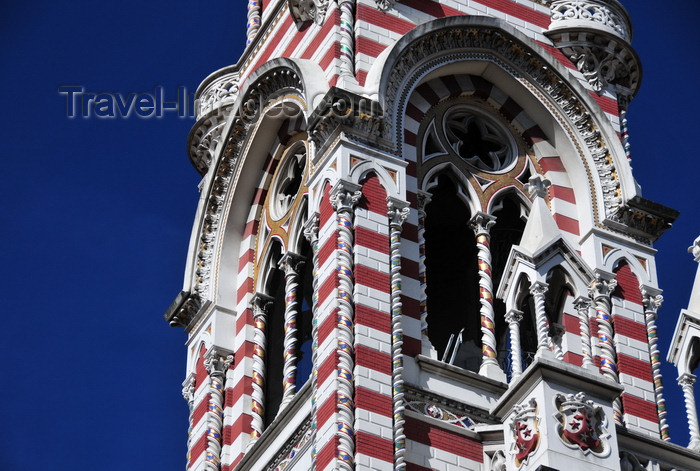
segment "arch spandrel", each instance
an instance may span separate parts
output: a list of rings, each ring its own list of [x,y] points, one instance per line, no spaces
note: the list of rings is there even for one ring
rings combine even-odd
[[[287,130],[291,135],[306,131],[306,122],[315,105],[327,93],[328,87],[318,65],[303,59],[278,58],[270,61],[251,74],[242,86],[222,134],[222,142],[204,180],[205,184],[198,209],[198,220],[194,228],[190,246],[190,257],[185,277],[185,288],[196,296],[233,309],[237,304],[235,287],[245,254],[240,251],[250,232],[249,207],[243,204],[232,204],[233,200],[252,202],[260,183],[260,175],[264,174],[266,160],[273,145],[270,136],[277,136],[285,124],[295,128]]]
[[[408,103],[416,89],[427,81],[457,73],[475,75],[488,81],[507,94],[523,110],[540,134],[530,136],[530,149],[537,162],[546,157],[558,157],[572,188],[578,208],[585,207],[577,216],[579,227],[576,232],[581,235],[594,226],[602,226],[605,220],[615,214],[627,200],[635,196],[636,188],[624,150],[614,129],[600,108],[574,76],[541,46],[498,19],[472,16],[442,18],[419,26],[400,39],[386,54],[382,54],[368,77],[367,89],[377,91],[378,100],[384,109],[387,119],[385,138],[394,143],[397,153],[407,160],[415,158],[413,146],[403,143]],[[524,135],[528,129],[517,129]]]

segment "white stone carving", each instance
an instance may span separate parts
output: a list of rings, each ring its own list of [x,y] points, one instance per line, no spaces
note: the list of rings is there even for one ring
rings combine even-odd
[[[551,22],[550,29],[561,27],[571,27],[571,23],[581,27],[598,27],[606,31],[613,33],[627,41],[631,41],[631,27],[625,12],[618,7],[612,2],[604,0],[556,0],[551,3]]]
[[[694,387],[696,380],[696,376],[690,373],[684,373],[678,379],[678,383],[683,390],[686,408],[686,413],[688,422],[690,437],[690,441],[688,448],[695,451],[700,451],[700,426],[698,420],[696,405],[694,394]]]
[[[309,21],[313,21],[319,25],[323,24],[328,7],[329,0],[288,0],[290,12],[295,21],[298,25]]]
[[[383,11],[387,11],[392,8],[394,7],[395,1],[396,0],[375,0],[376,3],[379,10]]]

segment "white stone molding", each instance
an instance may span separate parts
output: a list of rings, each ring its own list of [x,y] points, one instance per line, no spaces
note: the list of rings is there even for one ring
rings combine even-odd
[[[535,313],[537,340],[538,343],[535,357],[549,356],[551,353],[550,347],[549,324],[546,313],[545,304],[545,294],[549,288],[547,283],[538,281],[532,284],[530,288],[530,293],[533,297],[535,309]]]
[[[417,234],[419,249],[419,271],[420,293],[420,318],[422,353],[433,358],[437,359],[437,354],[430,341],[428,335],[428,324],[427,319],[428,315],[427,300],[426,260],[425,245],[425,228],[426,206],[430,203],[431,199],[430,193],[419,191],[417,196],[418,200],[418,234]]]
[[[220,467],[222,442],[225,377],[226,373],[233,362],[233,355],[222,356],[216,348],[212,348],[206,354],[204,360],[204,365],[209,375],[209,402],[207,412],[207,447],[205,459],[205,468],[212,471],[218,471]]]
[[[589,290],[589,296],[593,299],[596,312],[596,320],[598,328],[598,343],[600,351],[600,371],[604,376],[617,383],[619,382],[616,351],[614,343],[611,309],[611,296],[617,285],[617,281],[613,279],[606,279],[600,273],[596,273],[596,279],[592,284]],[[615,423],[623,425],[622,409],[620,397],[613,401],[614,415]]]
[[[248,0],[247,27],[247,33],[246,33],[248,45],[252,43],[256,36],[260,27],[261,17],[261,2],[264,0]]]
[[[520,310],[512,309],[505,315],[505,320],[508,324],[509,330],[510,346],[511,368],[511,382],[515,381],[522,375],[522,358],[520,336],[520,323],[523,318],[523,314]]]
[[[405,396],[403,376],[403,355],[402,351],[403,339],[403,331],[401,323],[402,309],[401,296],[402,292],[401,283],[401,235],[402,225],[410,211],[407,203],[388,198],[388,215],[390,226],[390,250],[391,304],[392,348],[392,380],[393,414],[394,469],[398,471],[406,470],[406,465],[404,456],[406,451],[406,437],[404,431],[404,422]]]
[[[490,459],[489,471],[507,471],[507,459],[504,452],[502,450],[498,450]]]
[[[490,230],[496,222],[494,216],[481,212],[477,212],[468,223],[475,234],[478,253],[479,292],[481,308],[480,312],[481,318],[480,322],[482,335],[482,362],[478,374],[505,382],[505,376],[497,361],[497,343],[495,333],[495,315],[493,307],[493,288],[490,243]]]
[[[590,331],[591,307],[591,300],[588,298],[580,296],[574,300],[574,307],[579,315],[580,332],[582,347],[582,367],[591,369],[595,369],[595,365],[593,360]]]
[[[355,0],[338,0],[340,12],[340,69],[339,74],[341,78],[350,78],[354,80],[355,76],[354,26],[355,10]]]
[[[296,392],[296,369],[298,354],[298,336],[297,319],[299,311],[299,274],[305,261],[304,257],[288,251],[280,260],[279,265],[285,275],[285,301],[284,324],[284,341],[283,392],[283,398],[280,407],[280,411],[290,402]]]
[[[288,0],[290,12],[295,21],[298,26],[308,21],[314,21],[317,25],[322,25],[324,21],[328,7],[329,0]]]
[[[218,108],[225,104],[233,104],[238,96],[239,92],[239,87],[240,75],[238,71],[231,71],[215,78],[213,81],[206,85],[199,95],[197,102],[196,116],[197,120],[214,109]]]
[[[390,9],[394,7],[395,1],[396,0],[375,0],[378,9],[382,11],[387,11]]]
[[[684,395],[690,438],[688,448],[695,451],[700,451],[700,427],[698,420],[695,397],[694,394],[694,387],[696,380],[696,376],[690,373],[685,373],[678,377],[678,383],[682,390]]]
[[[632,32],[631,25],[626,13],[617,2],[613,2],[606,0],[555,0],[551,2],[551,22],[550,29],[579,27],[580,28],[598,28],[615,35],[628,42],[632,39]]]
[[[663,301],[663,297],[661,294],[653,295],[646,289],[642,287],[642,292],[649,349],[657,410],[659,421],[659,428],[661,440],[670,440],[669,427],[666,419],[667,415],[666,402],[663,396],[663,387],[661,371],[660,353],[658,345],[658,338],[656,322],[657,313]]]
[[[359,185],[340,180],[331,191],[330,201],[337,214],[337,247],[336,251],[338,284],[337,291],[338,313],[338,337],[337,342],[338,368],[338,389],[337,394],[338,406],[338,465],[341,470],[350,471],[354,468],[354,378],[353,374],[354,368],[354,247],[353,225],[354,207],[362,196]]]
[[[305,223],[303,231],[304,235],[311,245],[313,256],[313,277],[312,312],[312,372],[311,376],[312,390],[312,395],[311,399],[312,407],[312,455],[315,464],[315,457],[317,453],[316,446],[317,415],[318,403],[318,347],[318,297],[319,279],[318,275],[319,271],[319,243],[318,245],[319,218],[318,214],[312,214]]]
[[[255,293],[249,304],[253,312],[254,328],[254,336],[253,341],[254,345],[253,356],[251,405],[252,411],[251,430],[251,439],[248,445],[249,450],[260,437],[264,430],[264,414],[265,406],[264,401],[265,373],[265,357],[267,345],[266,338],[266,334],[267,318],[273,303],[273,298],[263,293]]]

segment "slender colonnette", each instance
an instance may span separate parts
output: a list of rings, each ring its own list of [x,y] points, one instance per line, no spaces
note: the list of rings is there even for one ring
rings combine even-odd
[[[304,263],[304,258],[291,252],[287,252],[280,261],[280,267],[284,270],[285,276],[285,302],[284,325],[284,336],[283,397],[280,409],[286,406],[294,396],[296,392],[296,367],[298,355],[298,345],[297,320],[299,309],[298,297],[299,279],[299,273]]]
[[[536,282],[531,285],[530,291],[534,301],[536,324],[536,329],[538,345],[536,355],[540,357],[550,351],[550,340],[548,332],[549,328],[545,307],[545,294],[548,288],[548,284],[543,282]]]
[[[251,448],[256,441],[260,438],[264,430],[264,393],[265,371],[266,331],[268,311],[272,305],[273,300],[270,296],[260,293],[256,293],[251,301],[251,307],[253,311],[254,323],[254,344],[253,357],[252,388],[253,390],[251,395],[252,403],[251,439],[247,448]]]
[[[596,314],[596,320],[598,328],[598,338],[600,350],[600,369],[602,374],[615,382],[619,382],[616,353],[613,336],[614,336],[611,313],[611,295],[617,285],[617,281],[604,279],[598,275],[596,280],[592,284],[589,290],[589,295],[594,299]],[[614,417],[616,423],[623,425],[621,401],[619,397],[613,401]]]
[[[696,380],[696,376],[690,373],[683,373],[678,379],[678,384],[683,390],[686,408],[686,413],[688,422],[690,437],[690,441],[688,448],[698,451],[700,448],[700,426],[698,420],[694,391],[694,387]]]
[[[426,206],[431,202],[430,194],[425,192],[418,192],[418,235],[419,257],[420,306],[420,324],[422,345],[426,346],[431,344],[428,337],[428,325],[427,318],[428,314],[427,305],[427,287],[426,272],[425,229]]]
[[[196,378],[194,374],[190,374],[183,384],[182,394],[188,405],[189,414],[188,417],[188,432],[187,449],[191,451],[192,445],[192,434],[194,426],[194,403],[196,387]],[[190,469],[190,456],[188,452],[186,469]]]
[[[317,418],[318,406],[318,326],[318,303],[319,297],[318,293],[319,283],[319,239],[318,235],[319,225],[319,219],[318,215],[312,215],[306,222],[303,229],[305,238],[308,240],[311,246],[313,255],[313,271],[312,318],[312,372],[311,376],[312,386],[312,441],[312,460],[315,469],[317,451],[316,446],[316,433],[318,426]]]
[[[261,0],[249,0],[248,4],[247,25],[247,44],[250,44],[255,38],[257,34],[260,27],[261,15]]]
[[[496,343],[493,301],[492,274],[490,244],[490,229],[495,223],[495,217],[482,212],[477,212],[470,222],[470,227],[475,231],[478,254],[479,292],[480,296],[481,310],[482,354],[482,362],[480,371],[482,375],[492,365],[498,366],[496,357],[497,341]]]
[[[667,413],[666,406],[666,402],[663,396],[663,388],[661,372],[660,352],[658,346],[658,340],[656,323],[657,313],[663,301],[663,295],[651,296],[646,290],[642,290],[644,309],[645,307],[645,316],[652,372],[659,424],[660,436],[662,440],[670,440],[669,426],[666,419]]]
[[[340,76],[355,77],[354,73],[355,67],[354,63],[355,59],[354,46],[354,34],[355,0],[340,0],[339,4],[340,12],[340,57],[341,61],[340,68]]]
[[[337,399],[338,415],[338,445],[337,458],[339,467],[349,471],[354,468],[354,382],[353,378],[354,362],[354,307],[353,296],[354,286],[353,271],[354,265],[353,242],[353,208],[362,196],[361,191],[352,192],[345,189],[342,183],[334,189],[330,200],[336,212],[337,218],[337,263],[338,285],[337,291],[338,311],[338,332],[337,349],[338,363],[337,367],[338,381]]]
[[[574,306],[579,316],[580,333],[582,345],[582,366],[587,368],[594,367],[594,363],[592,353],[590,330],[590,314],[591,300],[584,297],[578,297],[574,302]]]
[[[520,310],[512,309],[505,315],[505,320],[508,324],[509,328],[510,352],[511,356],[511,383],[522,375],[522,360],[520,336],[520,323],[523,318],[523,314]]]
[[[225,375],[233,361],[233,355],[228,355],[224,357],[218,354],[215,349],[211,349],[208,353],[205,359],[205,366],[209,374],[210,384],[210,391],[208,408],[207,413],[207,438],[208,444],[206,452],[205,464],[206,468],[214,471],[218,471],[220,467],[222,443],[223,413],[224,395],[223,397]]]
[[[388,206],[388,213],[390,224],[391,316],[392,340],[392,385],[393,407],[394,447],[394,469],[402,471],[406,469],[406,465],[404,456],[406,451],[406,439],[404,431],[405,418],[404,408],[403,355],[402,351],[403,341],[403,332],[401,324],[402,309],[401,294],[401,234],[402,225],[408,216],[410,209],[390,200]]]

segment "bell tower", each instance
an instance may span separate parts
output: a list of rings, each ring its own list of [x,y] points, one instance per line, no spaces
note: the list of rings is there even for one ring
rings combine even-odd
[[[188,137],[189,157],[202,179],[182,290],[165,315],[168,322],[187,331],[188,368],[183,393],[190,408],[187,470],[441,470],[700,469],[698,454],[670,443],[654,318],[661,301],[652,244],[676,219],[678,212],[643,198],[631,171],[626,112],[640,85],[641,65],[631,45],[632,29],[628,14],[617,0],[430,0],[249,0],[247,46],[237,63],[209,75],[197,90],[197,120]]]

